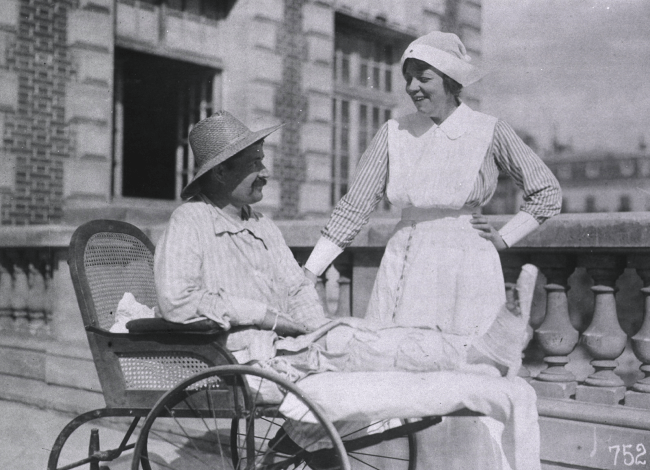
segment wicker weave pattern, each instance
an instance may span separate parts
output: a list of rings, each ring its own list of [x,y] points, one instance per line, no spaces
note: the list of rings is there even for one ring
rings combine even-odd
[[[124,376],[127,390],[167,390],[172,388],[181,381],[209,367],[206,363],[195,358],[181,355],[170,355],[166,356],[134,357],[120,357],[119,362]],[[197,387],[204,384],[196,383]]]
[[[120,300],[126,292],[131,292],[135,297],[137,301],[150,307],[157,305],[153,273],[153,255],[145,245],[137,239],[127,234],[106,232],[101,232],[91,236],[87,243],[84,256],[84,262],[97,316],[98,326],[103,329],[110,329],[114,322],[114,314]]]

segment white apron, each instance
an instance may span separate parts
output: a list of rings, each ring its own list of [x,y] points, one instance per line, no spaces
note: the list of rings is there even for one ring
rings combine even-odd
[[[496,119],[473,111],[463,105],[462,115],[467,117],[466,132],[455,132],[451,138],[427,117],[416,113],[388,122],[389,177],[387,187],[387,195],[391,203],[402,207],[402,218],[388,244],[377,275],[366,317],[408,326],[431,327],[443,332],[471,336],[484,334],[501,308],[505,308],[505,289],[499,257],[492,243],[480,237],[470,223],[472,209],[464,206],[492,140]]]
[[[395,205],[402,207],[402,218],[388,244],[377,275],[366,317],[408,326],[419,326],[435,328],[442,332],[467,335],[469,340],[486,332],[501,309],[506,309],[505,288],[499,257],[492,243],[480,237],[470,224],[471,214],[475,209],[464,207],[492,140],[496,119],[461,106],[468,122],[462,131],[455,130],[448,135],[428,118],[418,113],[388,122],[389,177],[387,187],[387,198]],[[439,425],[418,433],[418,468],[505,470],[510,468],[500,445],[501,424],[489,418],[446,419]]]

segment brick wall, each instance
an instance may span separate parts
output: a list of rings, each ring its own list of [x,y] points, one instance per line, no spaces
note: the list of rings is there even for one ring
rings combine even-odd
[[[67,15],[77,0],[20,0],[17,28],[15,35],[6,48],[6,68],[18,76],[18,92],[17,107],[5,113],[4,152],[15,159],[15,181],[13,191],[3,195],[1,210],[1,223],[17,225],[57,222],[62,217],[63,181],[63,160],[71,155],[71,139],[65,123],[65,92],[66,82],[73,72],[66,41]]]
[[[275,114],[286,124],[281,130],[281,139],[279,151],[274,161],[274,174],[280,182],[280,206],[277,216],[281,218],[295,218],[299,212],[299,197],[301,184],[305,181],[305,163],[301,148],[301,128],[307,113],[307,97],[303,94],[302,85],[302,65],[307,56],[306,39],[303,32],[303,7],[307,0],[284,0],[284,14],[283,25],[279,32],[277,48],[279,53],[283,58],[282,69],[282,82],[276,91],[275,104]]]

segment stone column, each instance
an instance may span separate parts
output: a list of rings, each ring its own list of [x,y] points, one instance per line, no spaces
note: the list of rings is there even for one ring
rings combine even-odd
[[[3,249],[0,253],[0,331],[4,331],[13,330],[12,305],[11,299],[13,291],[13,280],[11,270],[11,264]]]
[[[650,255],[632,255],[631,264],[636,267],[636,271],[642,280],[644,286],[641,290],[645,298],[643,323],[640,329],[632,338],[632,346],[636,356],[642,363],[640,370],[644,373],[644,377],[638,380],[625,394],[625,405],[642,408],[650,409]]]
[[[576,391],[576,400],[616,405],[624,398],[625,391],[624,382],[613,370],[619,365],[616,359],[622,354],[627,342],[627,336],[620,326],[618,320],[615,299],[616,281],[623,271],[625,266],[623,257],[609,254],[589,254],[580,257],[580,264],[586,268],[594,283],[592,290],[595,296],[595,304],[592,322],[582,336],[582,343],[593,358],[591,364],[595,370]]]
[[[86,333],[81,316],[67,261],[67,249],[56,249],[53,254],[51,286],[52,296],[52,316],[51,331],[53,338],[60,343],[79,344],[87,347],[87,342]]]
[[[337,270],[339,274],[339,278],[338,282],[339,286],[339,296],[335,316],[340,317],[347,317],[352,316],[352,292],[351,288],[352,284],[353,268],[353,254],[345,250],[334,262],[334,266]]]
[[[14,280],[11,301],[12,314],[14,322],[15,331],[28,332],[28,323],[27,305],[29,289],[28,280],[28,269],[26,261],[22,252],[16,249],[9,249],[9,257],[13,265],[13,278]]]
[[[520,306],[517,295],[517,281],[521,272],[522,266],[527,262],[527,256],[509,251],[503,251],[499,253],[503,272],[506,292],[507,309],[516,314],[516,310],[520,309]],[[518,375],[527,380],[531,380],[531,373],[522,363]],[[524,356],[523,350],[521,355]],[[526,344],[524,348],[528,345]]]
[[[577,383],[575,375],[565,367],[569,362],[568,356],[576,346],[579,338],[579,333],[570,323],[567,298],[568,284],[568,278],[575,269],[575,260],[572,256],[563,254],[541,254],[533,256],[532,263],[538,266],[547,279],[547,283],[544,287],[546,291],[546,312],[544,321],[535,332],[535,336],[545,354],[544,361],[548,366],[535,379],[532,384],[539,396],[551,398],[568,398],[575,394]]]
[[[27,315],[29,322],[29,330],[32,335],[41,335],[45,333],[46,329],[46,312],[45,314],[46,295],[44,269],[44,263],[39,258],[39,252],[43,250],[31,249],[28,254],[28,286],[29,288],[27,302]]]

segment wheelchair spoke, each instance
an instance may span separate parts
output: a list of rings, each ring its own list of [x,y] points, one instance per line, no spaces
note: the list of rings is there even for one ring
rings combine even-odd
[[[183,447],[172,441],[161,434],[152,430],[150,433],[181,451],[183,450]],[[190,456],[203,464],[208,464],[204,461],[197,456],[191,453],[189,453]],[[167,466],[164,462],[156,462],[155,463],[160,465]],[[152,461],[148,457],[147,460]]]
[[[219,428],[211,396],[208,389],[206,389],[206,394],[208,405],[212,415],[214,423],[214,427],[215,433],[217,437],[217,444],[222,463],[222,466],[224,470],[227,468],[225,463],[225,459],[223,453],[223,447],[219,431]]]
[[[354,455],[350,454],[348,454],[348,456],[364,465],[374,469],[377,470],[381,470],[380,468],[373,465],[363,460],[362,460]]]
[[[176,423],[184,435],[186,439],[190,442],[192,446],[197,453],[197,454],[200,452],[195,443],[194,444],[194,439],[192,439],[183,426],[178,420],[177,418],[169,408],[166,408],[166,410],[170,415]],[[190,407],[186,399],[183,399],[183,403],[184,402]],[[197,456],[197,460],[199,460],[198,458]]]
[[[354,430],[344,435],[341,435],[341,439],[344,439],[359,432],[369,428],[374,425],[378,423],[376,422],[372,422],[372,423]]]
[[[349,457],[350,456],[358,456],[371,457],[380,458],[385,460],[389,460],[400,461],[408,462],[409,460],[408,458],[396,457],[389,456],[387,455],[375,454],[360,452],[354,451],[356,452],[348,452]]]
[[[178,450],[188,455],[195,460],[206,466],[209,465],[209,462],[200,458],[201,452],[195,444],[195,440],[200,440],[196,438],[192,438],[182,425],[174,415],[169,407],[166,406],[165,409],[168,415],[172,417],[177,426],[181,430],[182,434],[177,434],[175,435],[185,437],[185,442],[189,442],[194,449],[194,453],[190,452],[186,452],[182,446],[168,438],[159,432],[151,430],[150,433],[174,447]],[[154,462],[158,465],[168,466],[162,462]],[[183,400],[187,405],[187,400]],[[152,459],[146,459],[150,461]]]

